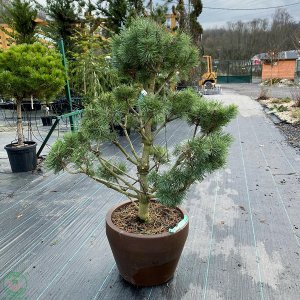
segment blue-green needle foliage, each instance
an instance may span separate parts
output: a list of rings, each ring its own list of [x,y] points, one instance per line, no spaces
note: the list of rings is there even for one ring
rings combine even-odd
[[[138,215],[144,221],[148,220],[146,205],[154,198],[166,205],[173,206],[180,204],[189,188],[194,182],[203,180],[206,175],[224,166],[231,141],[231,136],[222,132],[222,128],[228,124],[237,114],[237,108],[232,105],[226,106],[219,102],[206,100],[193,90],[189,89],[177,92],[172,89],[170,82],[177,77],[182,78],[197,62],[197,49],[192,45],[189,37],[184,34],[172,34],[162,27],[149,19],[138,19],[113,39],[112,51],[114,64],[123,78],[127,78],[128,82],[100,95],[95,99],[88,101],[82,122],[80,132],[67,135],[53,146],[46,163],[56,171],[68,168],[71,170],[85,173],[97,181],[138,201],[143,208]],[[165,144],[161,145],[157,143],[156,136],[164,130],[165,125],[177,119],[187,122],[193,128],[191,136],[186,138],[171,154]],[[124,161],[113,161],[102,153],[102,145],[106,142],[112,142],[125,157]],[[130,126],[139,136],[139,147],[131,139],[127,130]],[[128,174],[124,162],[133,164],[134,172]],[[122,143],[118,134],[120,127],[124,132]],[[141,96],[143,88],[148,93]],[[124,149],[124,141],[128,142]]]
[[[114,63],[121,73],[133,78],[135,82],[142,84],[145,88],[153,83],[153,78],[159,74],[172,76],[175,71],[180,70],[181,76],[185,75],[190,69],[198,64],[198,52],[197,48],[192,46],[190,37],[183,33],[178,33],[176,36],[166,32],[164,28],[153,21],[141,18],[135,21],[128,29],[123,31],[113,39],[113,53]]]
[[[220,102],[212,100],[211,101],[207,101],[203,99],[197,102],[190,112],[187,119],[189,124],[199,126],[201,127],[202,132],[209,134],[210,133],[220,130],[222,126],[225,126],[230,120],[236,116],[237,110],[235,105],[231,105],[225,106]]]
[[[197,137],[179,146],[174,153],[178,158],[177,163],[167,171],[160,174],[153,172],[149,175],[149,179],[157,189],[157,198],[164,204],[168,206],[175,206],[181,203],[188,189],[194,182],[203,180],[207,174],[209,174],[225,165],[229,146],[232,140],[230,135],[218,132],[202,137]]]

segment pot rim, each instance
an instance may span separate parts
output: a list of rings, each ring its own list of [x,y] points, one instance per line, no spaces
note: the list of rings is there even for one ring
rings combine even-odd
[[[4,149],[10,149],[8,150],[14,149],[12,150],[21,149],[34,147],[38,144],[34,141],[24,141],[24,144],[26,145],[19,147],[15,147],[17,144],[17,142],[11,142],[11,143],[4,146]]]
[[[119,207],[132,202],[131,200],[127,200],[117,204],[110,208],[106,215],[106,224],[114,230],[120,234],[130,237],[138,237],[142,239],[152,239],[170,236],[177,234],[181,231],[185,229],[185,228],[189,223],[189,218],[188,220],[184,226],[174,233],[166,232],[158,234],[146,234],[130,233],[123,230],[118,227],[112,222],[111,217],[112,213]],[[176,208],[178,208],[181,212],[183,216],[188,215],[186,210],[182,208],[177,206]]]

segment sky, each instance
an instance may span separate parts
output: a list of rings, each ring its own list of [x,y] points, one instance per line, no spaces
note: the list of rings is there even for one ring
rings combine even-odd
[[[235,22],[239,20],[245,21],[249,21],[255,18],[271,18],[274,14],[276,9],[265,9],[261,10],[257,8],[264,8],[285,5],[289,5],[294,3],[298,3],[298,4],[291,6],[284,7],[297,23],[300,21],[300,1],[294,0],[246,0],[242,1],[238,0],[201,0],[204,7],[199,19],[204,29],[224,26],[228,22]],[[209,9],[208,7],[220,8],[249,9],[255,9],[253,10],[243,10],[239,11],[225,10],[219,10]]]
[[[261,10],[257,8],[264,8],[285,5],[289,5],[295,3],[299,3],[295,5],[287,6],[286,9],[296,22],[300,22],[300,1],[294,0],[243,0],[245,1],[237,0],[201,0],[204,7],[202,13],[199,18],[199,20],[204,29],[224,26],[228,22],[235,22],[239,20],[246,21],[251,20],[255,18],[271,18],[275,11],[275,8],[269,9],[265,9]],[[243,10],[239,11],[210,9],[208,7],[216,8],[237,9],[254,9],[252,10]],[[38,0],[41,4],[45,4],[46,0]],[[92,2],[96,2],[96,0],[92,0]],[[184,1],[188,4],[188,0]],[[173,1],[177,3],[177,1],[173,0]]]

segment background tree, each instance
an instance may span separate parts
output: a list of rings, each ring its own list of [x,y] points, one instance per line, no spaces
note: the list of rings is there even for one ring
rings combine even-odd
[[[278,48],[286,50],[290,50],[294,49],[293,46],[293,37],[298,30],[299,33],[299,24],[296,24],[291,15],[284,9],[277,9],[273,17],[272,22],[270,26],[270,32],[268,41],[268,45],[270,49],[278,49]]]
[[[128,0],[114,0],[102,1],[102,0],[97,2],[97,7],[103,16],[103,23],[104,23],[107,30],[106,35],[106,36],[110,36],[114,34],[115,33],[119,33],[122,27],[123,26],[124,26],[126,21],[129,14],[130,5]],[[105,1],[105,5],[103,4]]]
[[[103,16],[102,20],[107,30],[107,37],[117,34],[121,31],[122,27],[129,26],[131,21],[132,20],[137,17],[144,16],[150,17],[160,24],[164,23],[166,20],[165,13],[166,15],[168,9],[167,5],[169,1],[164,1],[166,3],[153,5],[153,1],[151,0],[145,6],[143,0],[99,0],[97,3],[97,8],[102,16]]]
[[[45,8],[40,5],[38,9],[45,11],[47,18],[47,25],[43,29],[45,36],[56,42],[62,38],[64,41],[65,48],[68,58],[70,58],[70,52],[74,47],[74,41],[72,38],[81,27],[82,19],[81,21],[83,9],[85,5],[84,1],[81,2],[73,0],[47,0]]]
[[[32,1],[20,0],[14,0],[8,3],[1,2],[3,9],[0,10],[1,18],[4,23],[8,24],[13,31],[11,32],[2,27],[1,29],[11,38],[11,42],[15,42],[17,44],[28,43],[32,43],[36,41],[37,25],[36,19],[37,15],[37,10],[36,10]]]
[[[279,51],[276,49],[271,49],[266,52],[266,60],[263,62],[270,65],[270,87],[271,85],[270,92],[270,97],[272,97],[273,78],[273,66],[277,64],[280,57]]]
[[[188,16],[186,11],[185,6],[184,0],[178,0],[178,2],[177,6],[173,6],[172,9],[173,14],[175,14],[179,27],[181,31],[186,32],[188,31]]]
[[[248,22],[239,21],[233,23],[229,23],[225,26],[217,29],[209,29],[204,31],[203,38],[203,43],[206,53],[220,59],[225,60],[250,59],[256,54],[265,53],[270,49],[275,49],[278,51],[283,51],[295,49],[295,42],[300,32],[300,24],[295,22],[285,9],[280,9],[275,12],[270,22],[266,19],[254,19]]]
[[[85,99],[96,99],[101,93],[109,91],[120,83],[120,81],[116,70],[111,67],[111,52],[110,41],[104,39],[100,36],[90,31],[90,27],[85,26],[81,31],[76,33],[76,37],[74,39],[74,43],[75,51],[72,51],[73,60],[71,61],[70,74],[70,78],[73,90],[76,91],[76,94],[80,95]]]
[[[9,5],[9,1],[7,0],[0,0],[0,23],[3,23],[4,22],[3,18],[4,14],[5,16],[6,10],[5,6]]]
[[[49,100],[54,97],[64,86],[65,80],[64,69],[61,62],[61,56],[53,50],[49,49],[41,44],[35,43],[33,44],[24,44],[13,46],[4,51],[0,52],[0,89],[2,94],[8,97],[12,97],[16,100],[17,110],[17,135],[18,145],[22,146],[24,143],[21,106],[23,100],[32,97],[42,100]]]
[[[198,18],[202,12],[203,6],[201,0],[191,0],[187,5],[183,0],[179,0],[177,6],[172,8],[173,13],[177,16],[177,20],[179,25],[179,29],[184,32],[191,35],[195,44],[200,47],[201,40],[203,29],[198,20]]]
[[[166,15],[168,12],[168,2],[169,4],[170,0],[168,0],[161,4],[157,3],[154,6],[152,0],[150,0],[146,6],[145,8],[144,15],[148,16],[149,17],[157,23],[160,24],[165,24],[166,26],[166,19],[167,21]]]
[[[192,12],[191,10],[189,18],[190,28],[190,33],[192,37],[195,44],[199,46],[200,46],[201,41],[202,37],[203,29],[199,22],[198,23],[198,18],[202,12],[203,7],[202,2],[201,0],[191,0]]]

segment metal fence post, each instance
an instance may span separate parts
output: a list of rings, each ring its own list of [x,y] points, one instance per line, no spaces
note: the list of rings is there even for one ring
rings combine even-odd
[[[64,43],[62,38],[58,41],[60,52],[62,56],[62,62],[65,70],[66,78],[65,88],[66,96],[67,100],[69,104],[69,109],[71,113],[72,111],[72,100],[71,95],[69,82],[68,75],[67,66],[67,62],[65,54]],[[71,131],[74,131],[74,120],[73,115],[70,115],[69,118],[71,127]]]

